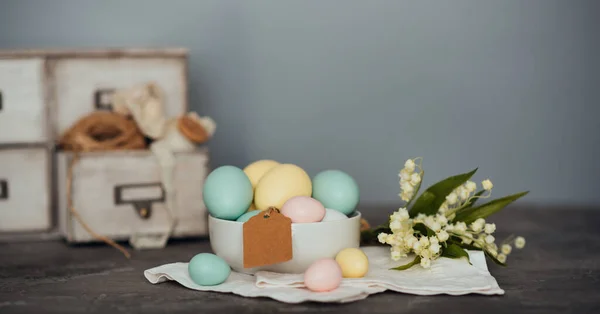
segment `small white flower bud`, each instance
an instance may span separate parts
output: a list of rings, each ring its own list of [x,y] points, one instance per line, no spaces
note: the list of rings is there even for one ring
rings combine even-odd
[[[506,255],[504,254],[498,254],[496,257],[499,262],[504,263],[506,262]]]
[[[482,182],[483,189],[488,191],[492,189],[493,187],[493,182],[492,184],[491,180],[487,179],[483,181]]]
[[[418,184],[421,182],[421,178],[419,174],[418,173],[414,173],[411,175],[410,182],[411,184],[416,186]]]
[[[465,184],[465,189],[466,187],[467,191],[472,193],[473,192],[476,190],[476,183],[472,181],[467,181]]]
[[[406,169],[402,169],[399,174],[400,179],[401,177],[401,182],[409,181],[411,178],[411,172]]]
[[[457,203],[458,199],[457,195],[453,192],[446,196],[447,203],[450,205],[453,205]]]
[[[494,243],[495,239],[494,236],[490,235],[487,235],[485,238],[485,242],[489,244],[490,244]]]
[[[516,238],[514,244],[515,242],[515,247],[518,249],[522,249],[525,245],[526,243],[525,238],[524,238],[520,236]]]
[[[430,250],[432,254],[436,254],[439,253],[440,249],[440,245],[438,243],[434,243],[429,246],[429,250]]]
[[[394,232],[402,229],[402,226],[400,221],[398,220],[393,220],[390,224],[389,226],[392,231]]]
[[[420,243],[422,247],[425,247],[429,245],[429,241],[427,237],[421,237],[419,240]]]
[[[422,258],[420,262],[420,265],[424,268],[430,268],[431,264],[431,262],[429,258]]]
[[[393,251],[392,250],[391,255],[392,260],[397,261],[401,258],[401,253],[397,251]]]
[[[401,186],[402,191],[408,194],[410,194],[414,191],[414,187],[409,183],[411,182],[403,182]]]
[[[471,227],[471,229],[475,232],[479,232],[481,231],[483,226],[476,221],[472,223],[470,227]]]
[[[385,244],[387,239],[387,236],[389,236],[385,233],[380,233],[378,236],[378,241],[383,244]]]
[[[438,234],[437,232],[437,238],[438,238],[440,242],[444,242],[448,240],[449,236],[449,235],[445,230],[441,230]]]
[[[496,225],[493,223],[489,224],[485,224],[484,231],[488,234],[492,234],[496,229]]]
[[[508,255],[510,254],[512,250],[512,246],[508,244],[504,244],[503,246],[502,244],[501,250],[503,254]]]
[[[411,159],[407,159],[404,165],[404,166],[408,171],[413,172],[415,168],[415,164],[413,160]]]

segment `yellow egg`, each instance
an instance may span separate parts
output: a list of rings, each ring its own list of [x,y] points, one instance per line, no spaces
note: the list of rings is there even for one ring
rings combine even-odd
[[[273,168],[263,176],[256,187],[254,197],[254,203],[257,209],[264,210],[272,206],[280,209],[287,200],[295,196],[311,196],[312,192],[312,185],[311,180],[307,173],[301,168],[292,164],[282,164]]]
[[[245,168],[243,170],[251,181],[253,188],[255,188],[259,181],[268,171],[277,166],[281,164],[276,161],[272,160],[260,160],[250,164]]]
[[[369,262],[367,257],[361,249],[355,248],[348,248],[339,252],[336,256],[335,260],[340,266],[342,270],[342,274],[344,278],[359,278],[363,277],[367,274],[369,266]]]

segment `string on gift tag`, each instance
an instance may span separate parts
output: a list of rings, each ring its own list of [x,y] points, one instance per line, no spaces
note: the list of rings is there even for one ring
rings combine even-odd
[[[291,260],[293,256],[292,244],[291,219],[280,213],[279,209],[274,207],[270,207],[262,213],[251,218],[243,224],[243,236],[244,268],[249,268],[275,264],[285,262]]]

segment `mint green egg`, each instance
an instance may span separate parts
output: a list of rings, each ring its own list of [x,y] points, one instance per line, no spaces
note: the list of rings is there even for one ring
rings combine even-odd
[[[228,220],[235,220],[243,214],[249,207],[253,198],[253,188],[250,180],[242,169],[232,166],[221,166],[210,173],[205,181],[203,191],[203,200],[209,212],[213,217]]]
[[[248,212],[247,212],[238,218],[237,219],[236,221],[239,222],[246,222],[251,218],[257,215],[263,211],[259,210],[253,210]]]
[[[208,253],[201,253],[194,256],[190,261],[188,265],[188,270],[190,277],[194,283],[203,286],[212,286],[220,284],[226,281],[231,272],[231,268],[224,260],[216,255]]]
[[[312,183],[313,192],[312,197],[322,203],[327,208],[336,210],[346,215],[353,213],[359,201],[359,189],[357,183],[351,176],[344,172],[339,170],[327,170],[319,173],[313,178]]]

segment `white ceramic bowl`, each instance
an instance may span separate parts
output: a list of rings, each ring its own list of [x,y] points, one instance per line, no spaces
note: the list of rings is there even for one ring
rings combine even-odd
[[[243,223],[215,218],[209,215],[209,233],[211,246],[214,253],[225,260],[235,271],[250,274],[263,270],[284,273],[302,273],[315,261],[322,258],[334,258],[339,251],[346,248],[358,248],[360,244],[360,222],[361,216],[360,212],[355,212],[349,219],[312,223],[292,223],[292,236],[293,256],[292,260],[281,263],[253,268],[243,268]]]

